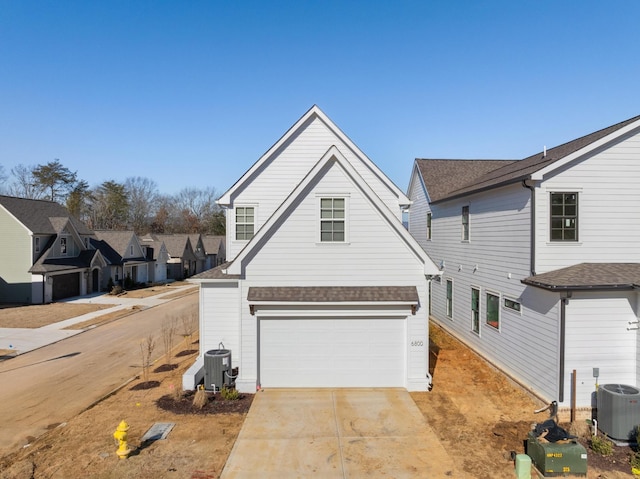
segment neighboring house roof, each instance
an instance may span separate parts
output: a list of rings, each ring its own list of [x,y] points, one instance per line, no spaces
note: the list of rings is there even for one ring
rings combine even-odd
[[[520,281],[524,284],[555,291],[562,290],[592,290],[615,289],[632,289],[640,287],[640,263],[583,263],[525,278]]]
[[[68,219],[79,234],[88,235],[92,233],[86,225],[69,213],[65,207],[57,203],[50,201],[29,199],[0,195],[0,204],[8,210],[11,214],[34,234],[53,235],[59,233],[64,226],[62,223]]]
[[[241,279],[241,275],[237,274],[227,274],[226,271],[231,263],[226,261],[225,263],[190,277],[187,281],[191,281],[198,282],[198,280],[219,280],[217,279],[230,280],[228,279],[234,280]]]
[[[403,302],[417,304],[419,300],[418,292],[415,286],[381,286],[377,287],[249,287],[247,299],[251,302],[301,302],[305,303],[328,302],[334,303],[341,302],[357,303],[362,302]]]
[[[320,119],[367,167],[397,198],[401,206],[412,204],[410,200],[350,139],[338,126],[329,119],[326,115],[317,105],[313,105],[268,151],[260,157],[242,177],[226,192],[217,200],[218,204],[223,205],[231,205],[234,194],[239,191],[274,158],[278,155],[282,148],[298,134],[305,129],[308,124],[315,118]]]
[[[137,238],[142,246],[150,247],[153,253],[153,258],[151,259],[165,261],[165,259],[161,257],[162,252],[164,243],[163,241],[150,235],[145,236]],[[166,252],[166,245],[163,250]]]
[[[464,185],[454,179],[449,180],[446,175],[448,171],[444,168],[431,168],[427,162],[436,161],[443,161],[456,162],[461,160],[416,160],[416,163],[423,162],[419,169],[432,202],[442,201],[493,188],[522,181],[528,179],[542,179],[542,175],[551,169],[554,169],[573,159],[596,149],[640,127],[640,115],[547,150],[518,161],[512,161],[482,174],[469,173],[469,179]],[[436,200],[428,188],[443,182],[447,183],[451,181],[450,186],[445,185]],[[470,168],[481,168],[486,166],[479,163],[469,164]],[[444,173],[446,176],[437,176]]]
[[[90,239],[92,245],[101,251],[111,264],[121,264],[125,261],[146,261],[147,258],[142,256],[128,257],[127,252],[128,247],[136,236],[133,231],[96,230],[94,233],[95,238]]]
[[[223,246],[225,240],[225,236],[202,235],[202,239],[206,254],[218,254],[222,243]]]
[[[436,201],[446,197],[450,192],[455,191],[467,185],[472,184],[476,180],[489,172],[500,168],[506,164],[512,163],[516,160],[482,160],[478,159],[472,160],[430,159],[416,159],[416,163],[431,201]]]
[[[190,243],[189,234],[152,234],[151,237],[157,240],[164,242],[167,251],[171,257],[176,258],[182,258],[187,248],[187,243],[191,244]]]
[[[42,274],[87,268],[91,267],[94,260],[97,256],[101,266],[105,265],[104,260],[101,260],[101,255],[100,251],[94,250],[82,250],[79,255],[74,257],[56,258],[48,259],[47,255],[43,255],[28,271],[34,274]]]

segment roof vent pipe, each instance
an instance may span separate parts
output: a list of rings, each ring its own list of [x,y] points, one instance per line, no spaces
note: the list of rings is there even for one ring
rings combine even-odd
[[[544,159],[547,155],[546,150],[546,144],[543,148],[543,157]]]

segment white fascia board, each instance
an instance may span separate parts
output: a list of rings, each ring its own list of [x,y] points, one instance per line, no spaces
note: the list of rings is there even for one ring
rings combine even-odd
[[[567,164],[576,159],[602,147],[618,138],[623,136],[636,129],[640,128],[640,119],[608,135],[561,159],[552,163],[548,166],[535,172],[531,176],[531,180],[540,181],[544,180],[545,175]]]
[[[417,162],[417,160],[414,160],[414,165],[412,173],[412,177],[409,182],[408,189],[410,189],[412,181],[413,181],[413,177],[417,177],[418,180],[425,194],[426,199],[430,206],[431,201],[430,197],[419,168]]]
[[[267,308],[262,308],[255,304],[254,315],[263,318],[298,318],[308,316],[327,318],[360,318],[364,317],[369,318],[375,317],[386,318],[394,318],[403,319],[412,314],[410,309],[414,304],[407,305],[403,307],[399,304],[392,304],[393,308],[376,309],[376,306],[390,305],[387,303],[368,303],[366,308],[358,310],[348,310],[340,309],[340,307],[356,305],[358,303],[314,303],[306,305],[302,303],[297,303],[296,308],[284,308],[285,302],[277,305],[271,305]],[[332,309],[313,309],[314,306],[334,305],[336,307]],[[308,308],[308,312],[304,310]]]
[[[378,168],[376,164],[369,159],[350,139],[317,105],[313,105],[267,152],[263,154],[237,182],[217,200],[217,205],[231,207],[231,198],[234,192],[240,188],[245,181],[249,178],[266,162],[313,116],[317,117],[326,124],[331,131],[342,140],[345,145],[354,152],[357,157],[398,197],[399,204],[402,206],[410,205],[410,201],[406,195]]]

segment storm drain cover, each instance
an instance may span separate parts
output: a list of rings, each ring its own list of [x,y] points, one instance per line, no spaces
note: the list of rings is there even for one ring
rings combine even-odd
[[[166,438],[176,423],[155,423],[143,436],[141,440],[143,442],[148,442],[167,439]]]

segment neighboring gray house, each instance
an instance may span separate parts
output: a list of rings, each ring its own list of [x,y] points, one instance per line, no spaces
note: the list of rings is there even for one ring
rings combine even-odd
[[[26,199],[0,195],[0,302],[25,303],[37,304],[49,302],[68,297],[87,294],[99,290],[101,271],[106,264],[105,260],[99,252],[92,249],[89,244],[89,239],[92,233],[84,224],[71,215],[65,207],[50,201]]]
[[[141,238],[143,243],[149,239],[160,241],[164,243],[169,256],[167,263],[167,270],[166,279],[181,280],[191,276],[195,274],[197,258],[193,248],[188,234],[154,234],[150,233]]]
[[[149,282],[160,283],[167,281],[167,263],[169,260],[169,255],[163,241],[149,235],[139,238],[145,257],[153,262],[149,267]]]
[[[195,234],[188,234],[192,246],[195,257],[195,266],[192,274],[197,274],[205,270],[205,267],[207,259],[206,251],[204,245],[202,235],[197,233]]]
[[[217,201],[226,211],[227,249],[231,261],[192,277],[191,281],[200,283],[200,356],[183,377],[183,387],[193,389],[202,377],[205,352],[223,345],[232,351],[232,365],[239,368],[236,386],[240,392],[256,392],[256,388],[295,387],[396,387],[425,391],[430,387],[427,279],[440,271],[401,223],[402,211],[410,205],[408,197],[315,105],[306,113]]]
[[[596,382],[638,385],[640,381],[640,337],[638,331],[640,307],[640,246],[640,116],[517,161],[415,160],[408,191],[412,203],[408,229],[442,270],[441,279],[431,281],[432,319],[547,402],[555,399],[566,409],[574,398],[578,408],[589,414],[593,405]],[[572,393],[572,377],[574,369],[576,389]],[[594,367],[599,369],[599,379],[594,378]]]
[[[225,236],[207,235],[203,235],[202,238],[206,256],[206,260],[204,269],[207,270],[218,266],[226,261]]]
[[[127,277],[134,283],[149,283],[149,271],[152,261],[147,258],[137,237],[133,231],[96,230],[91,240],[91,245],[102,252],[109,266],[103,276],[102,287],[106,289],[110,278],[115,284],[126,285]]]

